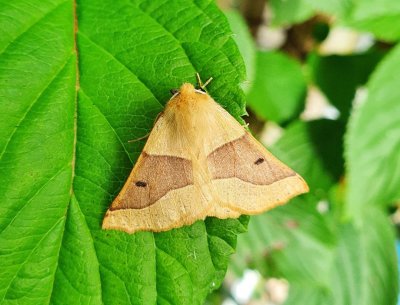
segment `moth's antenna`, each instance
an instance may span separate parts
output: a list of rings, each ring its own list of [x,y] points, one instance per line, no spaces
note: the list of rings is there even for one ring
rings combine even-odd
[[[202,86],[203,91],[205,88],[213,79],[211,76]]]
[[[202,83],[199,73],[196,73],[196,76],[197,82],[200,88],[202,88]]]
[[[204,91],[205,91],[205,87],[211,82],[213,78],[211,77],[203,84],[200,77],[199,73],[196,73],[196,76],[199,87],[201,89]]]

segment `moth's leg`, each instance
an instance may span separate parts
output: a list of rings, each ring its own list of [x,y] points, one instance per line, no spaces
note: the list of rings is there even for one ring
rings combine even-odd
[[[144,139],[148,138],[151,132],[151,131],[149,132],[145,135],[141,137],[131,140],[128,141],[128,143],[136,142]],[[163,115],[163,111],[159,113],[158,114],[155,120],[154,121],[153,126],[155,125],[159,118]]]
[[[150,132],[147,133],[147,134],[141,137],[131,140],[128,141],[128,143],[136,142],[144,139],[148,138],[150,134]]]

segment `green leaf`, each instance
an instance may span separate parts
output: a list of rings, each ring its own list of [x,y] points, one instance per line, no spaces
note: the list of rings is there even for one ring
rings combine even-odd
[[[328,1],[310,0],[270,0],[272,15],[272,20],[275,25],[285,26],[300,23],[309,19],[314,15],[318,13],[326,13],[335,17],[338,23],[350,27],[366,32],[370,32],[380,39],[388,41],[396,41],[400,39],[400,2],[396,0],[332,0]]]
[[[252,217],[249,226],[249,231],[239,237],[237,252],[233,258],[233,267],[238,271],[242,271],[246,261],[250,262],[250,266],[262,271],[268,276],[279,277],[283,276],[292,279],[315,283],[322,282],[321,274],[313,273],[317,269],[326,269],[324,274],[329,271],[328,266],[320,257],[326,258],[330,255],[329,248],[335,243],[335,238],[330,227],[322,215],[316,211],[316,202],[312,196],[304,196],[295,199],[283,206],[266,213]],[[290,251],[295,250],[301,254],[302,263],[299,265],[299,257]]]
[[[265,120],[272,120],[277,122],[281,122],[289,119],[298,114],[303,107],[306,90],[306,83],[299,63],[295,60],[280,52],[260,52],[257,53],[257,64],[256,77],[248,95],[248,99],[249,107],[260,117]]]
[[[397,303],[398,284],[397,257],[395,250],[395,238],[393,229],[386,215],[378,209],[372,208],[360,214],[361,221],[357,224],[347,223],[340,225],[338,233],[338,242],[335,251],[335,257],[334,265],[332,269],[332,293],[334,300],[334,304],[352,304],[369,305],[384,304],[393,305]]]
[[[345,22],[350,26],[354,27],[362,31],[366,31],[371,32],[379,38],[388,41],[392,41],[400,39],[400,2],[396,0],[364,0],[358,1],[352,0],[353,8],[348,11],[352,12],[345,18]]]
[[[319,56],[313,53],[309,60],[309,65],[311,68],[315,84],[322,90],[329,100],[341,113],[340,120],[347,121],[351,107],[357,88],[362,85],[367,81],[370,74],[383,56],[383,52],[373,50],[364,54],[360,54],[344,56],[333,55],[329,56]]]
[[[207,294],[219,286],[226,270],[228,259],[236,244],[236,235],[245,230],[247,217],[230,220],[207,219],[190,226],[158,234],[143,232],[131,235],[122,232],[101,230],[101,222],[106,210],[121,188],[145,142],[127,142],[148,134],[158,113],[170,96],[169,89],[177,87],[186,81],[194,83],[196,71],[205,79],[211,76],[215,79],[209,86],[210,94],[238,119],[244,112],[244,95],[239,85],[245,76],[244,65],[225,18],[212,1],[103,1],[99,3],[81,0],[75,4],[77,11],[75,16],[73,3],[63,0],[32,3],[26,0],[14,2],[1,1],[0,38],[0,181],[0,304],[202,304]]]
[[[314,13],[314,9],[313,5],[304,0],[292,0],[288,1],[282,0],[270,0],[271,9],[273,14],[273,23],[276,25],[286,25],[295,23],[299,23],[304,21],[311,17]]]
[[[317,13],[319,12],[323,12],[332,15],[336,16],[340,16],[346,13],[351,7],[351,1],[353,0],[332,0],[328,1],[310,0],[302,0],[310,6],[312,6]]]
[[[352,0],[332,0],[328,1],[312,0],[273,0],[269,1],[273,15],[272,22],[277,25],[289,25],[303,22],[310,18],[317,13],[321,12],[336,16],[341,16],[347,14],[347,12],[352,6]]]
[[[400,68],[400,46],[397,46],[379,65],[368,83],[368,98],[354,110],[351,119],[346,141],[346,158],[348,170],[348,190],[347,199],[349,203],[349,213],[354,216],[358,214],[360,210],[372,205],[383,205],[388,204],[400,198],[400,172],[399,168],[400,160],[399,148],[400,144],[400,89],[398,85],[400,81],[400,76],[397,72]]]
[[[307,122],[297,121],[289,125],[285,131],[283,137],[271,148],[271,152],[277,156],[302,176],[306,181],[310,188],[310,192],[322,197],[326,197],[326,193],[333,184],[336,184],[343,172],[343,158],[341,157],[343,153],[342,138],[344,131],[343,125],[339,121],[321,120]]]
[[[246,92],[250,89],[250,85],[253,81],[255,74],[256,49],[254,41],[248,28],[246,22],[240,14],[237,11],[232,10],[224,12],[227,18],[231,28],[234,35],[233,38],[235,41],[244,60],[246,68],[246,73],[247,77],[243,88]]]

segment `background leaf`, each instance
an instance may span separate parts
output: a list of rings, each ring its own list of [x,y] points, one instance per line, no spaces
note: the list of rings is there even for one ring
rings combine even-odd
[[[369,205],[380,206],[391,203],[400,198],[400,190],[398,186],[400,182],[400,157],[399,153],[400,141],[399,133],[400,129],[400,91],[398,85],[400,77],[396,71],[400,68],[400,48],[398,45],[379,65],[368,83],[368,98],[354,110],[354,114],[351,120],[346,142],[346,157],[348,164],[348,177],[349,181],[347,198],[349,203],[349,211],[354,217],[362,209]]]
[[[310,18],[315,14],[321,12],[327,13],[331,14],[335,16],[341,16],[345,15],[352,5],[352,0],[333,0],[329,1],[309,0],[292,0],[288,1],[282,0],[270,0],[271,8],[273,15],[273,23],[277,25],[284,25],[300,23],[305,21]]]
[[[271,9],[273,13],[273,23],[277,25],[285,25],[293,23],[299,23],[306,20],[312,16],[314,12],[313,6],[306,1],[302,0],[282,1],[284,0],[271,0]]]
[[[384,54],[382,51],[372,50],[363,54],[356,54],[344,56],[335,55],[327,56],[320,56],[313,54],[309,59],[309,65],[312,71],[313,80],[318,87],[322,90],[329,100],[340,112],[340,119],[345,122],[347,121],[356,91],[359,87],[366,83],[370,74],[374,69]]]
[[[400,2],[395,0],[368,0],[356,1],[352,0],[353,8],[348,11],[352,12],[345,18],[345,22],[349,25],[363,31],[371,32],[378,37],[384,40],[391,41],[400,39]]]
[[[380,39],[387,41],[397,41],[400,37],[400,3],[396,0],[333,0],[329,1],[307,0],[292,0],[288,1],[282,0],[270,0],[272,15],[272,20],[274,25],[285,26],[304,22],[320,12],[334,16],[337,24],[357,29],[364,32],[370,32]]]
[[[266,52],[258,51],[256,60],[257,66],[255,80],[248,94],[248,105],[259,117],[265,120],[270,120],[280,122],[287,120],[300,112],[304,103],[306,84],[300,65],[297,61],[280,52]],[[290,90],[286,89],[290,86]]]
[[[321,197],[326,197],[327,194],[326,190],[330,189],[340,177],[343,173],[343,164],[344,162],[342,157],[343,149],[341,138],[344,132],[342,124],[336,121],[324,120],[317,120],[309,122],[298,121],[291,123],[285,131],[284,135],[270,150],[284,162],[291,165],[294,170],[302,175],[309,185],[311,192],[317,194]]]
[[[157,234],[146,232],[129,235],[122,232],[101,230],[101,222],[106,210],[121,188],[145,142],[127,143],[148,133],[156,116],[170,96],[169,89],[177,87],[186,81],[195,82],[195,71],[205,79],[211,76],[215,79],[209,87],[211,95],[238,119],[244,112],[244,95],[239,86],[245,75],[244,65],[231,35],[225,18],[212,1],[104,1],[100,3],[78,0],[76,16],[73,3],[64,1],[44,1],[36,3],[21,0],[12,4],[4,1],[0,4],[2,28],[0,67],[1,128],[0,191],[2,201],[0,208],[0,304],[192,304],[201,304],[208,293],[220,285],[227,266],[227,259],[235,247],[237,234],[245,230],[247,219],[199,221],[192,226]]]
[[[227,18],[233,33],[233,38],[235,41],[244,60],[246,68],[246,81],[243,85],[243,89],[247,92],[250,88],[252,83],[255,76],[256,64],[256,47],[254,42],[248,29],[244,19],[239,13],[233,10],[224,12]]]

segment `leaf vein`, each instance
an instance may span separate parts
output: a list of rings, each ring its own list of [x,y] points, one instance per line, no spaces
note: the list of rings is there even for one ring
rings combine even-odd
[[[68,1],[64,1],[57,5],[53,8],[51,9],[43,15],[41,16],[25,29],[11,40],[5,48],[0,52],[0,56],[3,55],[12,44],[25,34],[29,32],[33,27],[47,17],[61,6],[67,2]]]
[[[30,105],[14,129],[9,137],[8,141],[7,141],[1,154],[0,155],[0,161],[1,161],[8,147],[8,146],[16,133],[17,130],[27,117],[27,116],[30,112],[34,106],[40,99],[49,87],[56,79],[57,77],[62,71],[70,60],[71,56],[67,58],[67,60],[61,66],[55,74],[51,79],[49,83],[40,91],[38,95]]]
[[[18,209],[17,213],[14,216],[11,220],[0,232],[0,234],[6,230],[14,221],[18,216],[29,204],[41,191],[42,190],[52,181],[69,166],[64,166],[58,171],[57,171],[55,175],[54,175],[48,180],[33,194],[22,208]],[[27,197],[25,200],[28,199]]]
[[[18,275],[18,274],[34,252],[40,245],[41,243],[64,218],[65,217],[61,217],[58,221],[56,221],[54,225],[49,229],[37,243],[34,247],[35,248],[31,249],[29,254],[21,264],[20,266],[13,277],[10,281],[6,289],[6,291],[4,295],[2,301],[1,299],[0,304],[7,298],[7,294],[12,284]]]
[[[133,163],[133,162],[127,150],[120,137],[117,133],[115,129],[111,124],[107,117],[105,115],[93,101],[81,88],[80,90],[82,94],[86,96],[92,103],[92,104],[98,111],[103,117],[108,124],[111,129],[115,135],[117,139],[120,143],[125,152],[129,159],[132,165]]]
[[[87,35],[80,30],[79,29],[79,34],[85,38],[90,42],[116,61],[120,64],[132,74],[144,87],[148,89],[149,92],[153,97],[160,105],[160,106],[164,107],[162,103],[157,99],[152,90],[148,87],[144,81],[140,79],[136,73],[124,63],[111,53],[104,47],[98,43],[93,40]],[[82,90],[82,88],[79,89]]]

